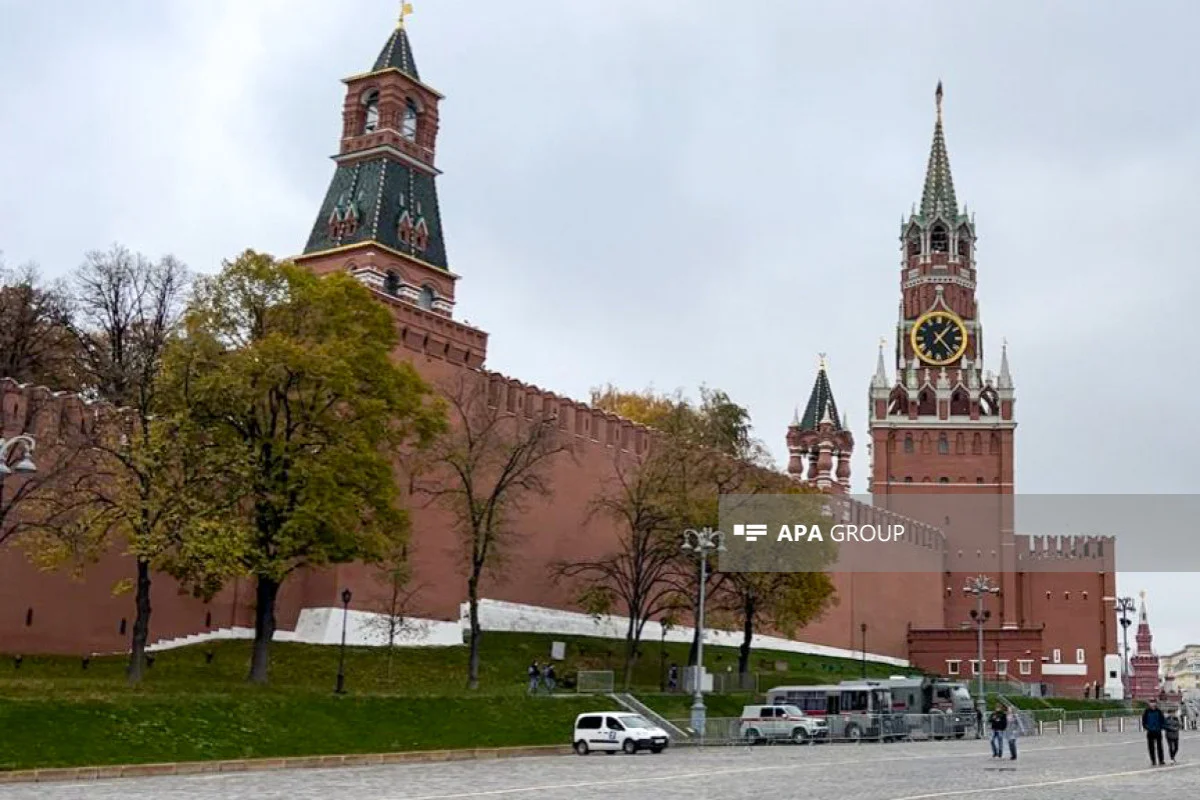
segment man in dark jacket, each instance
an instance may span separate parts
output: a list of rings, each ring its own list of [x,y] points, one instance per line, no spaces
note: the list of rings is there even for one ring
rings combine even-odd
[[[991,745],[994,758],[1003,758],[1003,753],[1005,733],[1008,723],[1007,714],[1002,703],[997,703],[995,710],[989,717],[989,722],[991,730]]]
[[[1149,753],[1152,766],[1160,766],[1164,764],[1163,734],[1165,726],[1165,716],[1157,704],[1157,700],[1151,699],[1148,703],[1148,707],[1144,710],[1141,721],[1142,727],[1146,734]]]

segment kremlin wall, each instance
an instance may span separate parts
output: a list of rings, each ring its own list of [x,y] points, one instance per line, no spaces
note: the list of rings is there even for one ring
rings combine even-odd
[[[968,616],[975,599],[962,597],[963,582],[977,574],[993,575],[1002,589],[990,603],[984,671],[1028,683],[1047,683],[1067,695],[1104,681],[1104,657],[1116,651],[1116,624],[1106,598],[1114,595],[1115,551],[1112,541],[1086,537],[1027,537],[1012,531],[1013,393],[1006,352],[998,381],[982,374],[982,329],[974,314],[973,222],[958,214],[943,139],[939,85],[938,118],[922,210],[902,232],[905,253],[895,381],[886,374],[883,351],[870,389],[872,469],[870,497],[851,497],[849,463],[854,437],[843,427],[823,363],[804,411],[785,433],[791,478],[827,492],[843,519],[904,524],[910,535],[892,551],[894,571],[831,569],[837,603],[787,642],[762,633],[756,646],[859,658],[865,624],[868,656],[968,679],[977,636]],[[505,569],[483,583],[483,629],[623,637],[621,619],[593,619],[574,605],[575,587],[553,581],[551,564],[594,560],[617,551],[619,530],[589,511],[594,499],[612,484],[619,464],[644,454],[656,434],[641,425],[486,369],[488,335],[452,318],[458,276],[449,269],[436,189],[437,92],[420,79],[406,30],[392,32],[370,71],[346,79],[343,134],[334,175],[298,264],[319,274],[348,270],[393,312],[399,335],[398,358],[409,360],[430,383],[446,389],[464,380],[486,382],[488,402],[505,413],[529,417],[551,413],[574,452],[557,456],[548,474],[551,496],[533,499],[511,525],[516,534]],[[39,571],[20,550],[0,550],[0,652],[83,654],[126,652],[134,614],[132,594],[114,595],[113,586],[134,576],[133,561],[117,549],[78,575]],[[375,626],[387,591],[381,575],[369,565],[352,564],[293,573],[280,590],[276,639],[334,644],[341,638],[341,590],[352,589],[349,642],[383,644]],[[412,504],[412,645],[462,645],[467,584],[462,557],[450,513],[434,505]],[[253,621],[253,584],[235,580],[208,604],[181,593],[171,578],[155,576],[150,646],[161,649],[220,638],[249,638]],[[74,430],[85,434],[112,412],[74,397],[4,381],[1,385],[4,436],[31,431],[37,438],[40,475],[54,474],[56,462],[71,456]],[[965,317],[969,337],[957,366],[920,378],[917,357],[905,344],[926,310]],[[1000,523],[981,539],[965,534],[962,514],[943,505],[956,496],[983,493]],[[965,452],[966,433],[992,432],[988,446]],[[706,641],[736,644],[740,636],[710,629]],[[929,288],[953,272],[953,293]],[[666,638],[690,642],[686,621]],[[662,635],[655,620],[644,628],[648,640]],[[957,437],[957,457],[945,443]],[[9,476],[6,493],[22,478]]]

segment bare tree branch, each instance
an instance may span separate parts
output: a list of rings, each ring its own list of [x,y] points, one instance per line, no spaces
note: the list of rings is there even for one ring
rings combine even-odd
[[[468,669],[468,687],[478,687],[480,626],[478,616],[481,581],[486,574],[498,575],[513,543],[523,535],[514,522],[527,508],[528,499],[550,495],[549,471],[560,454],[574,458],[570,441],[559,433],[557,415],[540,410],[524,409],[507,410],[491,392],[491,382],[504,380],[485,372],[463,372],[439,386],[447,402],[450,431],[429,451],[425,471],[435,479],[416,478],[415,492],[443,505],[454,514],[467,576],[471,639]]]

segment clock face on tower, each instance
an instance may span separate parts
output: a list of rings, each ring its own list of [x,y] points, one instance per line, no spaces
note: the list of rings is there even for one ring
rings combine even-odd
[[[948,311],[936,310],[923,315],[914,322],[911,332],[911,343],[913,350],[922,361],[933,366],[940,366],[949,364],[960,358],[966,350],[968,338],[965,324],[958,316]]]

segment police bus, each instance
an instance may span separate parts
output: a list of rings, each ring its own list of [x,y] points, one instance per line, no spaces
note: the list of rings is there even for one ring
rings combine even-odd
[[[767,691],[766,698],[768,704],[797,706],[804,714],[826,718],[828,725],[830,741],[847,740],[856,742],[863,739],[885,741],[907,738],[908,730],[903,716],[894,713],[891,691],[877,682],[863,681],[849,681],[834,685],[800,686],[780,686]]]
[[[905,716],[909,731],[936,739],[952,737],[962,738],[967,730],[973,730],[976,724],[976,714],[973,701],[965,686],[961,683],[926,677],[893,676],[876,682],[881,686],[889,689],[892,695],[894,712]]]

